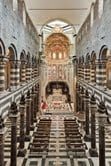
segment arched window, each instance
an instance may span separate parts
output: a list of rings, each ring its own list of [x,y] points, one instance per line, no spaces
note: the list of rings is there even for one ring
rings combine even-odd
[[[91,55],[91,66],[92,64],[91,68],[92,72],[91,74],[93,78],[92,78],[94,83],[95,81],[96,83],[96,53],[93,51]]]
[[[106,65],[107,79],[107,86],[110,90],[111,88],[111,62],[110,53],[111,55],[109,48],[106,53],[107,59]]]
[[[103,85],[109,88],[110,90],[111,88],[111,69],[110,54],[110,50],[106,47],[108,46],[103,46],[101,49],[100,54],[100,58],[102,66],[102,76],[103,80],[102,81],[102,85]]]
[[[13,0],[13,11],[17,11],[18,7],[18,0]]]
[[[98,19],[98,15],[99,9],[98,11],[99,6],[98,8],[99,3],[98,5],[99,1],[97,0],[96,0],[94,4],[94,19],[95,21],[97,17]]]
[[[94,2],[91,7],[91,9],[90,14],[91,12],[90,16],[90,20],[91,26],[90,24],[91,28],[93,26],[94,18]]]
[[[26,14],[25,3],[23,6],[23,22],[25,26],[26,24]]]
[[[64,60],[66,57],[66,52],[64,52]]]
[[[99,2],[98,7],[99,18],[101,18],[103,11],[103,4],[104,4],[103,0],[97,0],[99,1],[98,4]]]
[[[26,54],[24,50],[23,50],[21,54],[20,55],[20,63],[21,61],[20,68],[20,83],[22,80],[22,71],[26,61]]]
[[[11,71],[11,65],[12,61],[17,59],[17,54],[15,46],[12,44],[11,44],[8,49],[6,53],[6,54],[9,59],[10,60],[5,63],[7,63],[6,66],[6,89],[9,89],[10,87],[10,79],[11,73],[10,75]]]
[[[54,52],[52,56],[53,56],[53,59],[56,59],[56,53]]]
[[[63,53],[59,52],[59,59],[62,59],[62,54]]]

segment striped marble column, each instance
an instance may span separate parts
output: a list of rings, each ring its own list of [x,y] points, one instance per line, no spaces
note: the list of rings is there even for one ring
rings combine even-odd
[[[26,141],[30,141],[30,137],[31,139],[30,134],[30,128],[31,118],[30,114],[31,116],[30,110],[31,112],[31,104],[30,95],[30,91],[27,92],[26,103],[26,134],[25,139]]]
[[[107,73],[106,64],[106,60],[104,61],[102,61],[102,85],[105,89],[107,86]]]
[[[107,88],[111,89],[111,56],[108,56],[107,61]]]
[[[32,79],[34,79],[34,74],[35,70],[34,66],[32,66]]]
[[[76,87],[76,112],[79,112],[81,110],[80,103],[80,86],[78,84]]]
[[[82,69],[82,63],[80,66],[80,79],[82,79],[83,72]]]
[[[25,98],[23,94],[20,101],[19,112],[20,110],[20,130],[19,145],[18,152],[18,156],[23,157],[24,157],[26,153],[25,144],[25,135],[24,130],[25,132],[25,126],[24,122],[25,118],[24,115],[25,117]]]
[[[90,82],[90,65],[88,63],[87,68],[87,81]]]
[[[34,94],[34,109],[35,107],[34,112],[34,122],[37,122],[37,118],[38,104],[38,90],[37,85],[35,85]]]
[[[106,166],[105,155],[105,125],[107,122],[106,108],[104,103],[105,102],[101,101],[98,106],[98,116],[97,116],[99,123],[99,166]]]
[[[0,92],[3,92],[5,89],[5,69],[6,61],[5,63],[2,59],[2,61],[0,61]]]
[[[88,82],[90,81],[90,68],[89,64],[85,64],[84,71],[84,80]]]
[[[81,66],[79,64],[79,79],[81,79]]]
[[[81,91],[80,96],[80,100],[81,102],[80,103],[81,107],[80,111],[83,112],[84,112],[84,88],[82,86],[80,93]]]
[[[11,63],[11,67],[10,80],[10,85],[11,89],[15,89],[19,86],[20,80],[20,69],[19,65],[21,65],[16,61],[12,61]]]
[[[78,76],[80,80],[81,77],[81,69],[80,64],[78,70]]]
[[[36,66],[34,69],[34,77],[35,79],[38,75],[38,70]]]
[[[11,111],[9,117],[11,121],[11,160],[10,165],[12,166],[16,166],[17,164],[17,106],[15,102],[14,101],[11,105],[11,109],[10,107]]]
[[[32,69],[30,65],[27,65],[26,68],[26,80],[28,83],[31,79],[31,73]]]
[[[96,64],[96,83],[98,86],[102,86],[103,75],[102,74],[102,64],[99,59],[98,61],[97,59]]]
[[[31,112],[31,117],[30,130],[34,130],[34,94],[35,96],[34,91],[34,87],[32,87],[31,94],[31,109],[30,114]]]
[[[85,97],[84,102],[85,100],[84,104],[85,114],[85,134],[84,139],[86,142],[91,140],[89,128],[89,94],[87,90],[85,92]]]
[[[1,55],[0,53],[0,92],[3,92],[4,91],[6,87],[5,86],[6,83],[4,82],[6,81],[5,78],[5,74],[6,70],[5,72],[6,61],[9,59],[4,55]]]
[[[21,82],[22,84],[26,83],[26,64],[22,62],[21,65]]]
[[[95,83],[96,79],[95,81],[95,74],[96,72],[95,65],[91,63],[90,68],[90,81],[91,83]]]
[[[84,79],[85,81],[86,73],[86,65],[84,63],[84,70],[83,68],[84,75]]]
[[[85,79],[84,78],[84,65],[82,63],[81,68],[81,80]]]
[[[82,80],[84,80],[84,63],[82,66]]]
[[[106,65],[106,61],[101,60],[103,61],[98,60],[96,64],[96,81],[98,86],[104,86],[102,87],[106,88],[107,80],[107,76]]]
[[[91,117],[91,148],[89,150],[90,156],[93,157],[97,157],[98,155],[96,147],[96,126],[95,122],[96,124],[95,119],[95,114],[97,110],[96,100],[93,94],[91,97],[90,103]]]
[[[4,166],[5,165],[4,160],[4,129],[3,128],[4,126],[2,117],[0,115],[0,166]]]

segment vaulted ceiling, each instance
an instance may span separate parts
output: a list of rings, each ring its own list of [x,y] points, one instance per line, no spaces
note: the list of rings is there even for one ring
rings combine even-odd
[[[68,22],[70,24],[75,27],[76,31],[78,30],[81,25],[88,14],[88,13],[90,9],[91,3],[95,0],[23,0],[25,1],[28,12],[34,24],[38,30],[39,31],[43,25],[44,25],[53,20],[60,20]]]

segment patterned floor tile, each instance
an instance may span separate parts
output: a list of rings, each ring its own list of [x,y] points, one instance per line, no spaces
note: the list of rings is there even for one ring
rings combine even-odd
[[[53,159],[46,159],[46,163],[45,166],[70,166],[70,160],[68,159],[63,159],[65,158],[62,159],[57,157],[55,160],[55,158]]]

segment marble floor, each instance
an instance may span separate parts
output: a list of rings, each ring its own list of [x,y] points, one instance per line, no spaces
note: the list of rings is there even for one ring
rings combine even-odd
[[[26,156],[24,158],[20,157],[17,157],[17,166],[99,166],[99,161],[98,157],[90,157],[88,150],[90,147],[90,143],[84,142],[83,136],[84,134],[83,128],[81,128],[81,125],[77,122],[79,127],[78,128],[79,132],[81,132],[81,137],[82,143],[84,143],[85,144],[87,148],[85,150],[85,155],[79,157],[74,155],[76,154],[70,151],[67,151],[66,134],[65,132],[64,119],[72,119],[72,120],[76,119],[76,118],[70,107],[67,103],[64,103],[64,105],[61,109],[57,108],[53,110],[49,109],[41,115],[38,116],[38,122],[34,124],[35,126],[34,132],[37,131],[38,127],[39,121],[43,119],[50,119],[51,121],[50,132],[48,148],[48,151],[47,151],[40,153],[35,153],[31,154],[30,151],[30,145],[33,141],[33,132],[30,133],[32,138],[30,142],[25,143],[25,146],[27,150]],[[5,143],[4,141],[5,147],[5,166],[9,166],[10,165],[10,123],[7,119],[6,125],[9,127],[8,130],[7,134],[5,136]],[[105,139],[106,143],[105,145],[106,153],[106,166],[111,166],[111,135],[110,131],[106,129]],[[98,124],[96,124],[96,134],[97,150],[98,152]],[[19,118],[18,120],[18,127],[19,125]],[[17,146],[18,148],[18,144],[17,142]]]
[[[97,157],[90,157],[88,150],[90,147],[90,143],[84,142],[84,140],[82,136],[82,140],[86,145],[87,147],[85,153],[86,151],[86,156],[84,157],[75,157],[73,153],[68,153],[67,150],[65,133],[64,124],[64,118],[70,118],[74,119],[75,117],[69,106],[66,104],[65,108],[68,108],[63,110],[55,109],[52,113],[52,110],[47,112],[43,115],[42,114],[42,118],[51,118],[50,140],[49,143],[49,149],[47,153],[42,155],[42,157],[37,156],[36,158],[32,156],[30,158],[30,153],[28,157],[28,154],[27,156],[25,164],[27,166],[99,166],[99,158]],[[111,138],[109,135],[109,131],[106,131],[106,137],[105,135],[106,141],[106,166],[111,166]],[[97,150],[98,152],[98,126],[97,124],[96,132]],[[84,133],[80,127],[80,132],[81,130],[82,134]]]

